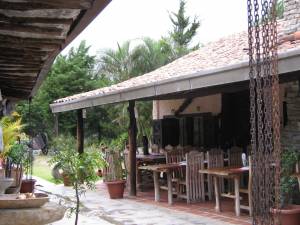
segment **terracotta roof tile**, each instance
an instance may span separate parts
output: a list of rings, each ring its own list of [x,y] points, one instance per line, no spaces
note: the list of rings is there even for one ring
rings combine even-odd
[[[209,43],[203,47],[180,58],[170,63],[151,72],[138,77],[132,78],[123,82],[110,86],[79,94],[56,100],[54,103],[68,102],[91,97],[98,97],[113,93],[114,92],[121,92],[124,90],[152,83],[162,82],[169,79],[194,74],[201,71],[213,69],[221,69],[226,66],[234,65],[248,61],[248,55],[246,50],[248,47],[248,43],[247,32],[242,32],[233,34],[227,37],[222,38],[217,41]],[[279,53],[285,52],[294,48],[300,48],[300,41],[292,43],[288,42],[284,43],[279,46]]]

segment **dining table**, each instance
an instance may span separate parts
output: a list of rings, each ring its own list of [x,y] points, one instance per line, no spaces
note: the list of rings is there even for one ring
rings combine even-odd
[[[137,169],[142,170],[148,170],[153,172],[154,189],[155,195],[155,201],[158,202],[160,201],[160,192],[159,177],[160,173],[165,173],[167,177],[167,182],[168,200],[168,204],[171,205],[173,204],[173,200],[172,173],[175,169],[178,169],[186,166],[186,164],[184,161],[183,163],[179,162],[180,163],[169,163],[159,164],[153,165],[141,166]]]
[[[221,212],[220,192],[219,183],[219,178],[225,177],[226,178],[233,179],[234,181],[234,189],[235,195],[234,193],[235,205],[235,210],[236,216],[240,216],[240,186],[241,174],[249,172],[249,167],[223,167],[221,168],[215,168],[203,169],[199,170],[199,173],[203,174],[212,175],[213,179],[215,194],[216,207],[215,208],[217,212]]]

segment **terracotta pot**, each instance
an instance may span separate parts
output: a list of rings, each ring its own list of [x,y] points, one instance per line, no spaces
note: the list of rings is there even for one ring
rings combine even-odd
[[[36,181],[35,179],[24,179],[23,181],[22,179],[21,190],[20,188],[20,193],[32,193],[34,192],[34,188]]]
[[[106,185],[108,189],[109,194],[111,199],[118,199],[123,198],[123,197],[125,186],[126,181],[124,180],[118,180],[120,181],[115,181],[105,182]]]
[[[294,33],[294,40],[300,40],[300,31],[298,31]]]
[[[72,186],[72,183],[69,177],[66,173],[62,173],[63,180],[64,186]]]
[[[275,214],[275,213],[278,214],[279,219],[280,223],[280,225],[299,225],[300,221],[300,205],[288,205],[283,208],[284,209],[276,210],[277,209],[272,210],[272,213]]]

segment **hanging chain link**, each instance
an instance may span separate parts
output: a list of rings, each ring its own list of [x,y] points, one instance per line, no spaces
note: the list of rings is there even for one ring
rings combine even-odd
[[[271,209],[279,207],[280,160],[281,152],[280,139],[279,82],[278,76],[277,39],[276,4],[276,0],[247,0],[248,12],[248,32],[249,54],[249,70],[250,86],[250,105],[251,141],[252,153],[251,151],[253,181],[251,191],[252,189],[253,224],[266,225],[277,224],[274,217],[271,213]]]

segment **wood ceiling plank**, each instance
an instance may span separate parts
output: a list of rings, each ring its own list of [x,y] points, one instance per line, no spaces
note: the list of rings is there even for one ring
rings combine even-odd
[[[42,0],[44,1],[36,0],[30,0],[32,1],[23,2],[19,2],[1,1],[0,4],[0,9],[15,10],[20,10],[24,11],[31,10],[54,9],[89,9],[91,6],[91,1],[77,0]]]
[[[24,24],[9,24],[5,22],[1,22],[0,20],[0,30],[5,31],[23,32],[28,33],[42,34],[47,35],[51,35],[60,36],[63,32],[64,30],[60,28],[52,27],[45,27],[35,26]]]
[[[56,24],[71,25],[73,21],[73,19],[71,18],[55,18],[37,17],[24,17],[8,16],[2,13],[0,13],[0,21],[7,22],[13,24],[20,24],[31,23]]]

